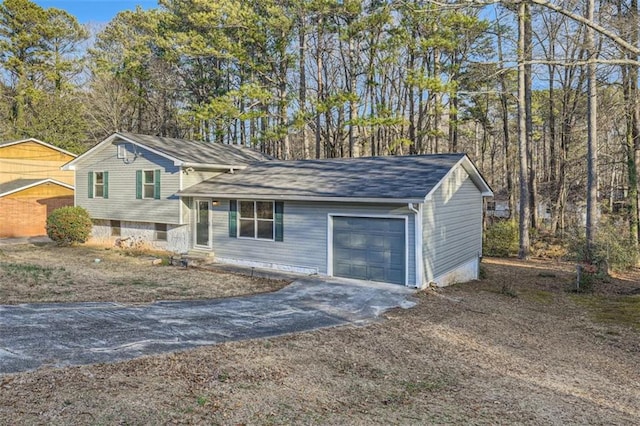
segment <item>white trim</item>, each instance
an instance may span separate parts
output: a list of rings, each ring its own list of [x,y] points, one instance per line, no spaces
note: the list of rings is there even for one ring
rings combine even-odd
[[[302,196],[269,194],[270,195],[249,194],[236,194],[214,193],[199,193],[179,192],[176,194],[180,197],[195,197],[225,199],[245,199],[262,200],[285,201],[310,201],[333,202],[358,203],[393,204],[422,203],[426,201],[422,198],[397,199],[391,198],[365,198],[343,197]]]
[[[107,184],[107,188],[108,186],[108,182],[105,178],[105,170],[99,170],[89,172],[93,174],[92,178],[92,182],[93,188],[91,188],[92,194],[92,199],[105,199],[104,195],[104,191],[105,181]],[[97,197],[96,193],[97,177],[97,173],[101,173],[102,175],[102,195]]]
[[[488,197],[493,196],[493,193],[488,185],[481,175],[477,168],[473,164],[466,154],[452,167],[449,170],[445,175],[426,195],[423,201],[430,201],[433,195],[445,181],[449,179],[459,166],[463,167],[472,181],[480,191],[483,197]]]
[[[408,237],[409,231],[409,216],[405,214],[403,215],[379,214],[372,214],[364,213],[360,214],[354,213],[327,213],[327,276],[333,277],[333,217],[340,217],[363,218],[375,218],[404,220],[405,224],[405,233],[404,237],[405,241],[405,276],[404,285],[409,287],[409,241]]]
[[[275,241],[275,201],[271,200],[238,199],[237,201],[236,199],[237,205],[236,224],[237,234],[236,238],[241,240],[268,241]],[[258,232],[258,221],[268,221],[268,219],[257,219],[257,209],[256,202],[258,201],[270,201],[272,205],[272,238],[269,239],[265,238],[260,238],[257,236]],[[240,236],[240,220],[243,219],[248,220],[252,218],[241,218],[241,210],[240,203],[242,202],[252,202],[254,206],[254,214],[253,218],[254,224],[254,237],[248,237]]]
[[[78,157],[78,155],[63,149],[47,143],[34,138],[27,138],[29,139],[24,139],[16,141],[4,142],[0,142],[0,148],[12,146],[18,144],[29,142],[33,142],[42,145],[46,147],[76,158]]]
[[[424,280],[423,245],[423,206],[422,202],[417,204],[417,209],[411,204],[408,205],[409,209],[415,213],[414,220],[414,235],[415,257],[415,285],[418,289],[422,287]]]
[[[193,247],[203,249],[212,249],[212,205],[211,200],[207,199],[200,198],[200,199],[193,199],[194,206],[193,210],[194,214],[192,231],[193,239]],[[208,216],[208,245],[203,245],[197,244],[197,230],[199,211],[199,207],[197,203],[201,201],[207,202]]]
[[[155,169],[139,169],[142,173],[142,191],[141,198],[142,200],[146,200],[157,199],[155,198],[156,176]],[[153,185],[153,195],[150,197],[146,197],[145,194],[145,186],[147,186],[148,185]],[[147,172],[151,172],[153,177],[153,181],[151,183],[147,183],[145,179],[146,173]]]
[[[180,166],[184,161],[177,159],[177,158],[157,150],[135,140],[126,137],[119,133],[115,133],[119,138],[136,146],[141,147],[148,151],[165,158],[173,162],[175,166]]]
[[[229,170],[232,174],[236,170],[243,170],[248,167],[245,165],[230,165],[220,164],[202,163],[184,162],[179,163],[174,165],[179,165],[186,168],[187,167],[201,168],[212,169],[220,169]],[[262,161],[264,160],[259,160]]]
[[[187,207],[190,214],[190,208],[188,208],[188,204],[181,198],[179,198],[178,213],[178,221],[180,225],[184,225],[184,208]],[[183,185],[183,174],[184,174],[183,170],[179,170],[179,189],[182,189]]]
[[[57,185],[62,186],[68,189],[74,190],[74,196],[75,194],[75,190],[74,186],[56,180],[51,178],[46,178],[48,179],[43,179],[21,187],[2,193],[0,193],[0,197],[2,197],[34,187],[46,183],[52,183]]]
[[[117,139],[127,142],[172,161],[174,166],[207,168],[228,169],[241,169],[247,167],[236,165],[233,166],[227,165],[205,164],[185,162],[175,157],[148,146],[143,143],[136,141],[117,132],[109,136],[81,155],[79,156],[74,155],[75,159],[67,163],[60,168],[63,170],[75,170],[76,164],[84,158],[91,155],[106,145],[110,145]],[[200,194],[194,196],[204,196]]]
[[[127,159],[127,155],[126,144],[122,143],[118,144],[116,144],[116,156],[118,159],[122,159],[126,160]]]
[[[65,164],[60,169],[66,171],[76,169],[76,164],[84,158],[90,155],[99,150],[103,146],[111,143],[119,135],[116,133],[114,133],[101,142],[97,144],[84,153],[77,157],[73,160]]]

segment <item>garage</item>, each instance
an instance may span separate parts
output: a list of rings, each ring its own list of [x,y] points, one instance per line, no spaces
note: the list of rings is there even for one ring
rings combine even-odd
[[[341,277],[386,282],[404,285],[406,281],[406,218],[357,217],[333,216],[332,242],[333,275]]]

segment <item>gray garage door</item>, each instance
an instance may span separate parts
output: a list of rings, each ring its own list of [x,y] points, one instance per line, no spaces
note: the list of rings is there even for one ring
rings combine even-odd
[[[405,284],[405,219],[350,217],[333,217],[333,276]]]

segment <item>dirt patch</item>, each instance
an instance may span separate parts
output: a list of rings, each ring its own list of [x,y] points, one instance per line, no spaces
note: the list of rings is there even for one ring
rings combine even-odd
[[[154,265],[152,260],[159,259],[162,254],[133,253],[116,249],[86,246],[76,247],[58,247],[52,244],[32,245],[0,246],[0,304],[96,301],[111,301],[125,303],[144,303],[161,300],[217,298],[272,291],[282,288],[288,282],[246,276],[209,269]]]
[[[572,283],[572,265],[543,261],[521,262],[488,259],[483,266],[487,277],[482,281],[418,293],[419,304],[411,309],[390,311],[384,321],[365,327],[345,327],[264,340],[229,343],[170,355],[149,357],[116,364],[42,370],[0,377],[0,424],[452,424],[640,424],[640,332],[626,324],[599,321],[588,306],[580,303],[565,288]],[[637,286],[632,280],[616,279],[614,287]]]

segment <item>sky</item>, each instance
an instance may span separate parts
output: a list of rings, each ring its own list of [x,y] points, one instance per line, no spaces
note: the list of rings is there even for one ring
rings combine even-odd
[[[148,9],[157,7],[157,0],[31,0],[35,3],[44,8],[48,8],[53,7],[59,9],[65,10],[77,18],[80,23],[107,23],[119,12],[125,10],[134,10],[138,4],[144,9]]]

